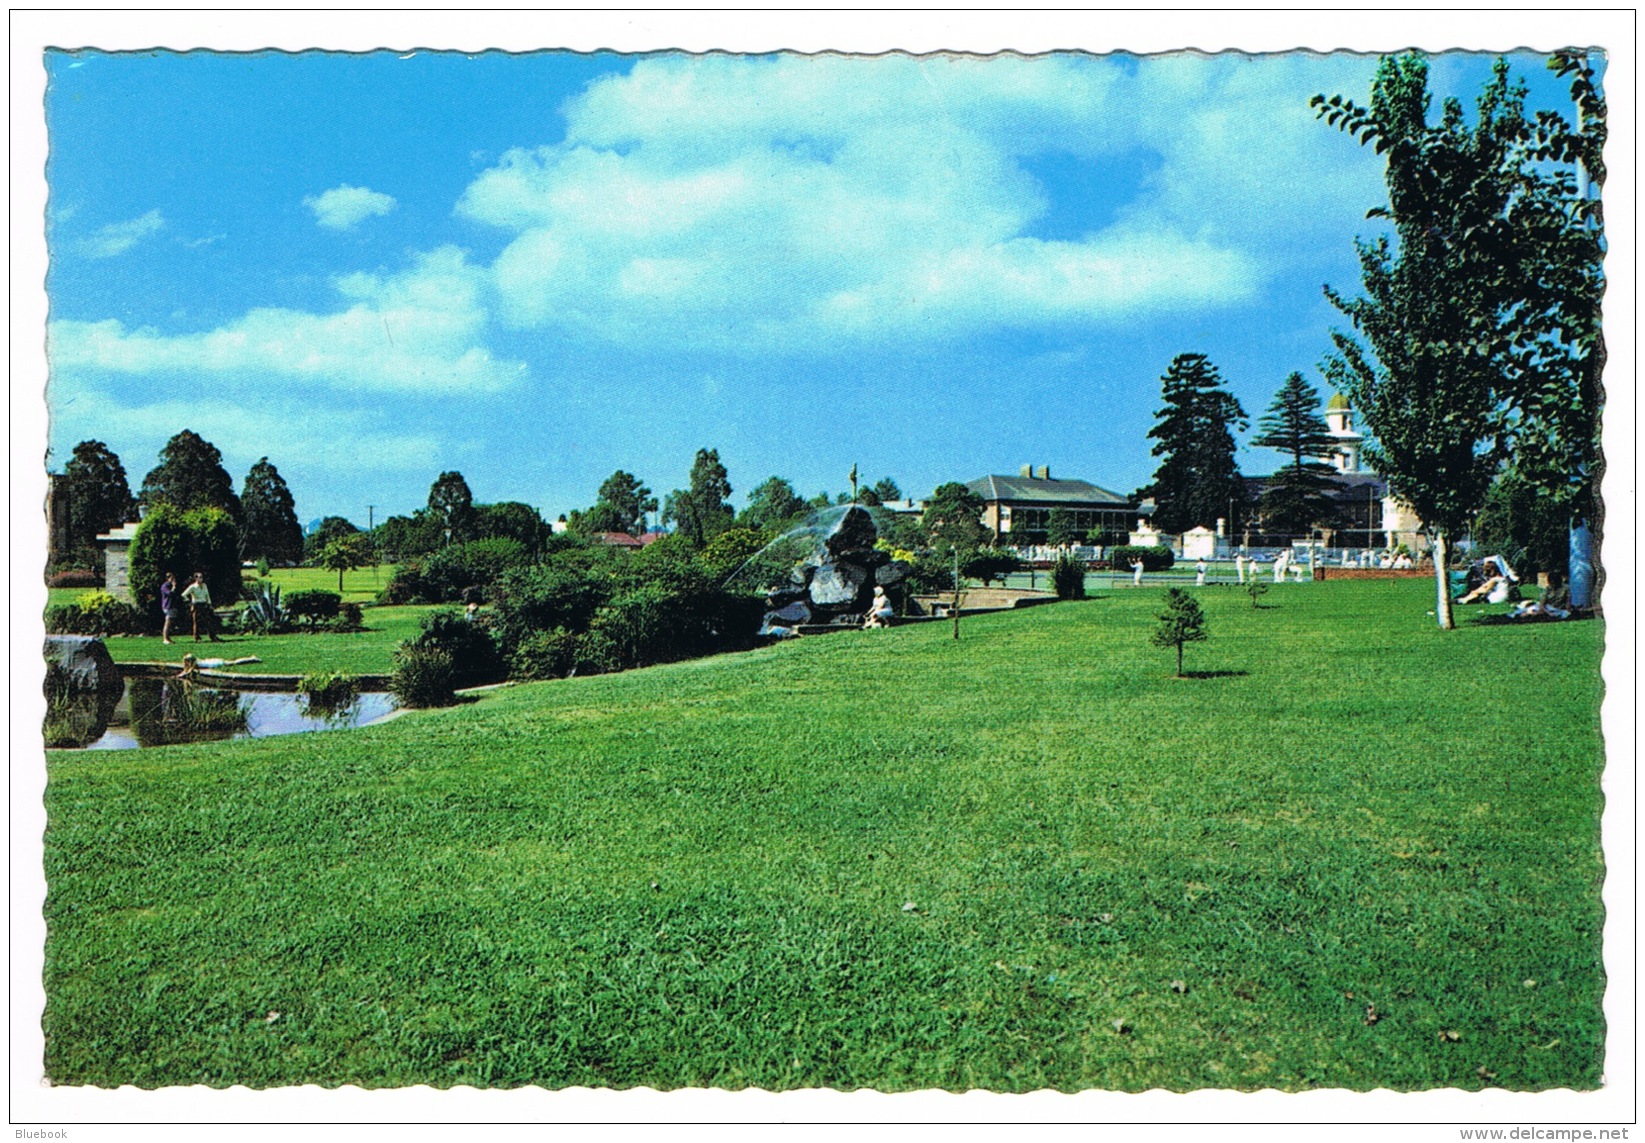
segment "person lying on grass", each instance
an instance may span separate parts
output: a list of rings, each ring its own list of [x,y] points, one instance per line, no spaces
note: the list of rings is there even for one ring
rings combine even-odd
[[[231,660],[216,658],[198,659],[192,653],[184,654],[182,668],[176,677],[182,679],[197,679],[200,669],[217,669],[228,666],[233,666],[261,662],[260,657],[248,656]]]

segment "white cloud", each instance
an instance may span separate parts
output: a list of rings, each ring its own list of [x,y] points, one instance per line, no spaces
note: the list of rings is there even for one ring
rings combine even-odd
[[[481,344],[488,317],[482,301],[483,273],[466,262],[461,252],[449,246],[423,256],[405,273],[388,277],[355,273],[337,281],[337,290],[353,303],[339,313],[319,314],[276,308],[257,309],[216,330],[170,336],[146,329],[128,330],[119,321],[55,321],[48,328],[48,356],[54,376],[106,372],[132,374],[208,374],[216,383],[292,382],[386,392],[441,393],[498,391],[524,378],[525,365],[496,359]]]
[[[312,210],[319,225],[330,229],[345,230],[352,228],[368,217],[386,215],[395,208],[396,201],[392,196],[365,188],[344,184],[326,191],[319,195],[304,197],[303,204]]]
[[[1308,74],[1242,58],[1118,61],[1066,55],[1046,58],[898,57],[652,58],[594,84],[567,108],[567,137],[559,145],[512,151],[473,181],[458,204],[459,214],[512,232],[493,268],[504,319],[523,327],[560,327],[596,338],[719,346],[824,343],[841,338],[955,335],[982,328],[1113,321],[1161,311],[1204,310],[1247,300],[1263,286],[1276,247],[1317,233],[1318,203],[1342,192],[1319,154],[1334,141],[1306,108]],[[1058,242],[1034,237],[1047,193],[1025,170],[1024,158],[1060,151],[1132,187],[1137,199],[1112,222]],[[1139,148],[1161,159],[1148,186],[1133,172]]]
[[[126,252],[144,238],[160,230],[165,225],[159,210],[152,210],[139,218],[113,223],[103,227],[98,232],[79,241],[76,248],[85,257],[96,259],[110,258]],[[60,215],[59,222],[72,215]]]

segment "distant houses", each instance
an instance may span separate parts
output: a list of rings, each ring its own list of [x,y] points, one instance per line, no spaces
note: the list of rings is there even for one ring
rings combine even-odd
[[[965,486],[984,500],[983,522],[999,543],[1022,547],[1045,544],[1051,511],[1061,508],[1071,514],[1073,529],[1082,537],[1097,534],[1097,543],[1106,546],[1125,543],[1130,532],[1137,527],[1139,502],[1081,479],[1053,479],[1048,466],[1023,465],[1017,476],[989,475],[970,480]]]

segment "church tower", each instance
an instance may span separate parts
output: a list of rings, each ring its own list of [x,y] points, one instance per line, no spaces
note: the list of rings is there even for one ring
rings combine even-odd
[[[1352,408],[1348,399],[1341,392],[1333,395],[1327,403],[1325,416],[1329,434],[1334,440],[1330,460],[1338,473],[1357,473],[1361,471],[1361,452],[1364,436],[1353,428]]]

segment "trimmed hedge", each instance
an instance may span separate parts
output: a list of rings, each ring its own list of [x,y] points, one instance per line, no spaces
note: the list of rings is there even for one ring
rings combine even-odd
[[[1130,571],[1134,562],[1140,558],[1146,571],[1153,572],[1168,570],[1174,565],[1175,559],[1174,554],[1170,548],[1163,545],[1153,546],[1126,545],[1114,548],[1109,555],[1110,566],[1117,571]]]

